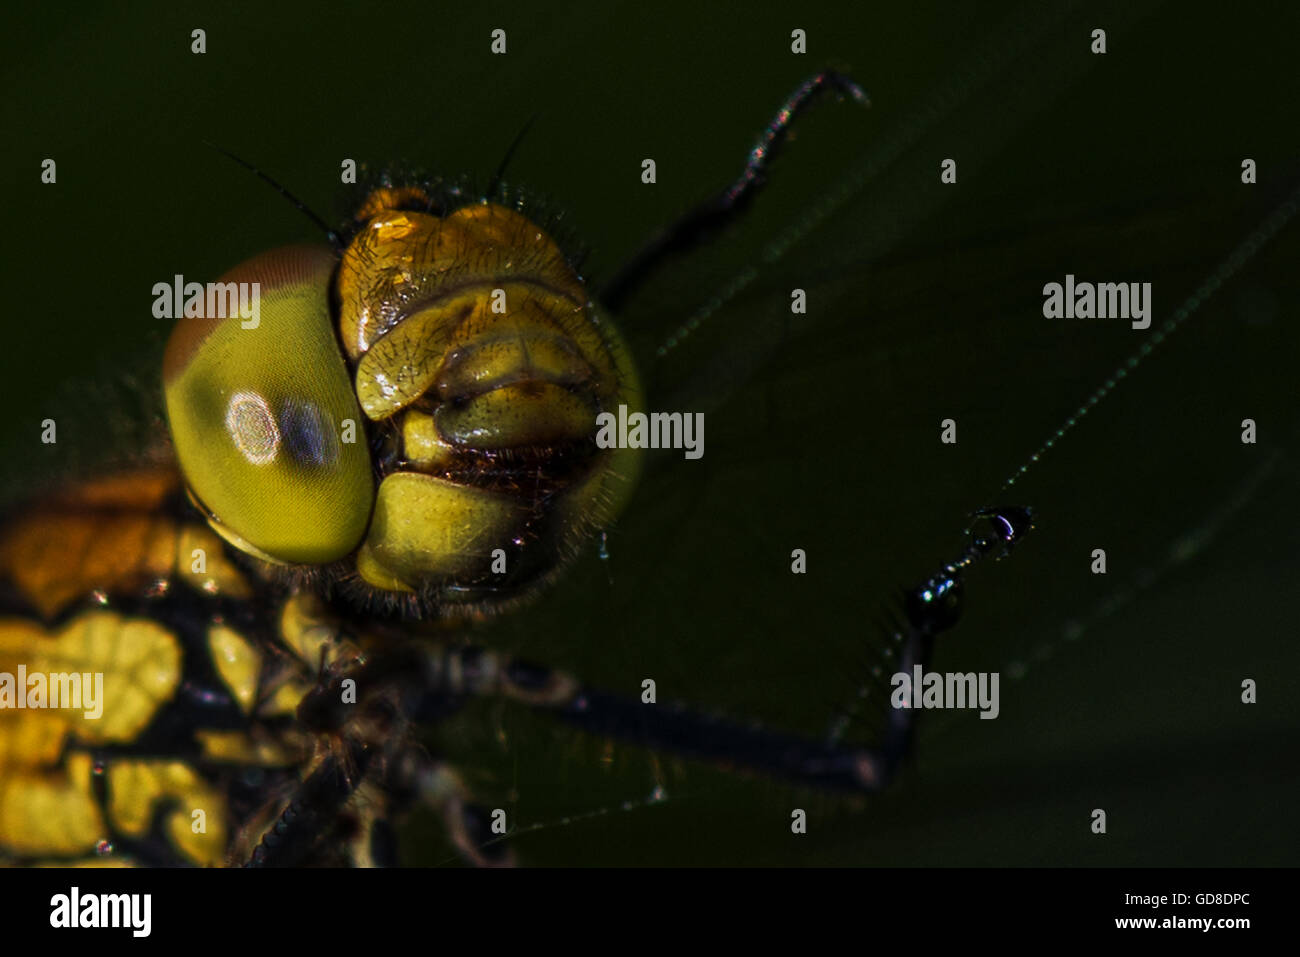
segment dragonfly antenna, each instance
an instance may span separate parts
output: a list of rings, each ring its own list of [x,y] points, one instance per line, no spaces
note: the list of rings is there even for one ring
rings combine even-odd
[[[505,172],[517,149],[538,118],[539,114],[535,112],[525,123],[513,139],[486,190],[484,194],[484,198],[491,198],[499,188]]]
[[[342,242],[337,232],[333,229],[318,215],[309,208],[286,188],[273,178],[252,164],[208,140],[202,140],[204,144],[251,172],[273,188],[296,208],[305,215],[320,229],[324,232],[331,245],[338,249],[342,247]]]

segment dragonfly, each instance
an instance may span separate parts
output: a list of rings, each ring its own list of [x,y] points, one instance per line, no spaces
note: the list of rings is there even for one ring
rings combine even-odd
[[[618,517],[639,471],[641,448],[684,447],[671,413],[646,413],[637,372],[617,331],[601,317],[569,257],[500,182],[505,162],[481,196],[453,184],[379,181],[342,235],[314,216],[332,247],[286,247],[253,258],[212,284],[158,283],[155,314],[177,320],[161,363],[166,414],[176,461],[79,485],[29,505],[9,521],[3,543],[5,578],[14,602],[35,616],[10,620],[4,636],[11,661],[4,846],[20,860],[74,860],[91,849],[148,863],[295,865],[329,851],[349,863],[375,863],[399,792],[437,810],[464,856],[483,864],[480,815],[455,772],[408,739],[411,717],[456,709],[465,698],[492,695],[547,709],[580,727],[843,787],[874,790],[888,782],[910,736],[911,713],[899,712],[881,749],[802,741],[682,712],[651,713],[560,673],[448,641],[435,630],[410,641],[401,622],[460,627],[512,609],[549,582],[580,547]],[[865,104],[863,90],[839,74],[823,71],[796,88],[766,129],[735,182],[661,231],[604,287],[599,300],[616,310],[665,260],[699,244],[751,204],[797,117],[828,89]],[[923,665],[935,635],[956,619],[964,570],[1019,540],[1031,526],[1027,510],[987,509],[964,552],[911,594],[897,635],[901,666]],[[279,621],[273,638],[248,617],[250,603]],[[694,440],[684,431],[688,459],[703,454],[699,413]],[[306,213],[288,192],[250,166]]]
[[[926,208],[942,156],[924,151],[926,130],[965,138],[1004,159],[1015,130],[995,129],[999,117],[1026,115],[1026,104],[1004,101],[1023,82],[989,81],[966,108],[944,112],[922,97],[908,103],[921,134],[889,110],[872,70],[874,105],[864,161],[850,164],[850,198],[783,252],[780,235],[841,187],[823,178],[817,131],[843,128],[838,117],[818,115],[741,231],[728,241],[749,247],[760,276],[746,284],[741,253],[717,274],[697,255],[661,275],[619,323],[634,341],[647,386],[685,406],[707,385],[711,449],[694,473],[675,464],[650,470],[609,539],[606,560],[591,552],[527,612],[488,624],[491,645],[550,662],[597,685],[639,691],[642,678],[656,678],[664,694],[732,716],[758,715],[765,726],[818,736],[870,667],[862,648],[880,644],[879,606],[889,590],[920,581],[959,549],[965,519],[1127,357],[1132,340],[1116,329],[1046,330],[1039,291],[1075,241],[1099,276],[1138,260],[1173,308],[1265,214],[1275,194],[1226,201],[1192,177],[1166,185],[1149,169],[1118,190],[1118,177],[1071,173],[1055,190],[1044,173],[1030,204],[1020,195],[1026,162],[1012,161],[974,201],[962,189]],[[1058,807],[1049,796],[1020,813],[998,812],[998,796],[1025,793],[1036,769],[1066,763],[1030,732],[1035,721],[1010,706],[994,723],[927,715],[903,787],[867,801],[822,795],[702,764],[562,733],[524,708],[483,701],[441,723],[437,744],[473,773],[472,788],[524,826],[507,843],[525,860],[609,860],[620,837],[641,859],[935,861],[955,843],[978,861],[1002,842],[972,837],[971,815],[1003,834]],[[1078,499],[1098,485],[1098,463],[1115,454],[1092,428],[1102,414],[1152,417],[1163,424],[1153,457],[1186,447],[1150,393],[1187,397],[1175,350],[1197,328],[1232,342],[1222,317],[1246,314],[1262,322],[1287,288],[1264,260],[1242,274],[1025,477],[1022,494],[1035,505],[1040,525],[1013,560],[973,582],[967,617],[937,653],[954,667],[1025,668],[1023,684],[1041,699],[1064,687],[1074,703],[1115,685],[1049,677],[1097,654],[1096,672],[1122,674],[1128,658],[1085,613],[1124,586],[1115,572],[1090,594],[1054,586],[1079,547],[1063,530],[1110,520],[1147,564],[1159,566],[1162,546],[1209,523],[1254,467],[1217,456],[1194,483],[1180,471],[1160,471],[1173,503],[1116,493],[1083,514]],[[1115,749],[1128,724],[1090,733],[1047,701],[1031,713],[1069,741]],[[958,421],[960,459],[941,459],[937,422],[948,414]],[[789,289],[798,283],[818,306],[803,323],[788,312]],[[806,539],[814,575],[791,581],[789,550]],[[1277,470],[1245,494],[1245,510],[1273,500]],[[810,807],[814,824],[802,845],[789,832],[789,812]],[[1143,449],[1140,432],[1110,430],[1130,459]],[[1085,625],[1075,644],[1048,640],[1076,617]],[[972,800],[940,797],[971,783],[972,773],[987,789]],[[972,77],[956,57],[942,98]],[[693,827],[710,835],[707,852],[685,845]],[[959,154],[959,185],[986,181],[971,171]],[[983,776],[967,767],[967,753],[986,754]],[[695,313],[708,313],[683,339],[676,332]],[[1223,585],[1226,565],[1211,564],[1208,579]],[[1194,363],[1216,350],[1186,346]],[[1059,853],[1089,854],[1058,839]]]

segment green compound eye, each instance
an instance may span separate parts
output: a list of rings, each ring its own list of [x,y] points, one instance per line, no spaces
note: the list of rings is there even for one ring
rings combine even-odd
[[[246,552],[280,563],[324,563],[343,558],[359,544],[366,530],[374,500],[374,484],[360,409],[334,334],[329,305],[330,280],[337,261],[330,249],[313,247],[286,247],[251,258],[211,285],[203,308],[187,308],[168,341],[163,367],[166,409],[178,459],[191,491],[206,510],[214,530]],[[215,308],[212,287],[220,287],[228,303],[240,289],[245,310]]]

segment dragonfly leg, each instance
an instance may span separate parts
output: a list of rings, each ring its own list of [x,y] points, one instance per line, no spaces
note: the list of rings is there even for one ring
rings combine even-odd
[[[462,646],[440,649],[425,660],[431,683],[441,694],[503,696],[545,711],[592,734],[622,740],[657,751],[693,757],[826,788],[871,792],[887,788],[910,749],[917,720],[911,706],[888,707],[879,743],[871,747],[842,743],[835,732],[822,741],[741,723],[674,705],[658,705],[588,687],[566,673],[482,649]],[[972,515],[964,550],[925,581],[903,594],[902,618],[889,626],[886,644],[892,672],[910,677],[917,666],[926,671],[936,636],[954,627],[960,616],[966,571],[983,560],[1004,558],[1032,527],[1032,509],[1010,505],[981,509]]]
[[[294,793],[267,829],[243,866],[252,868],[299,866],[309,858],[321,836],[332,828],[344,807],[357,789],[374,756],[374,750],[356,739],[349,739],[342,753],[333,751],[326,755],[312,772],[299,784]]]
[[[796,118],[828,91],[833,91],[866,105],[869,101],[862,89],[850,79],[834,71],[822,71],[802,83],[781,106],[749,154],[742,172],[731,184],[655,234],[615,275],[601,291],[599,300],[616,313],[637,288],[669,257],[683,253],[705,242],[721,229],[734,222],[742,215],[765,182],[771,162],[786,140]]]

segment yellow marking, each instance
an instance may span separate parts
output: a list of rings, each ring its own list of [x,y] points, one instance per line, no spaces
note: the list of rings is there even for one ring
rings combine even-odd
[[[256,701],[262,658],[255,648],[236,631],[223,625],[212,625],[208,632],[208,645],[216,669],[244,713],[250,714]]]
[[[259,713],[267,717],[287,715],[295,715],[302,698],[314,687],[309,683],[295,679],[289,680],[277,687],[263,706],[259,709]]]
[[[92,795],[90,784],[92,764],[88,754],[71,754],[62,769],[46,773],[29,771],[17,774],[0,773],[0,847],[21,856],[91,854],[97,842],[108,835]]]
[[[280,635],[282,642],[313,670],[322,665],[324,650],[335,638],[337,633],[316,598],[304,592],[290,597],[283,605],[280,620]]]
[[[177,577],[188,582],[195,589],[214,596],[219,595],[241,599],[251,597],[252,591],[247,581],[231,561],[226,558],[219,537],[208,528],[197,524],[185,524],[179,529],[176,568]],[[194,572],[196,561],[195,552],[200,551],[206,568],[205,572]]]
[[[168,468],[128,473],[85,483],[42,499],[0,530],[0,578],[9,578],[28,601],[47,620],[97,590],[110,594],[138,593],[154,582],[178,577],[207,593],[246,597],[251,593],[247,581],[224,556],[219,540],[200,524],[182,523],[159,511],[168,496],[179,487],[179,477]],[[206,572],[193,573],[195,549],[203,549]]]
[[[224,798],[212,788],[189,766],[179,761],[115,760],[109,767],[110,813],[118,830],[127,836],[142,837],[147,833],[159,803],[167,800],[176,806],[165,817],[164,829],[174,846],[190,859],[204,866],[214,866],[223,862],[227,838],[226,824],[227,812]],[[195,810],[200,811],[202,830],[196,830]]]
[[[107,610],[83,613],[54,632],[22,620],[0,620],[0,672],[16,676],[20,666],[30,675],[72,674],[102,676],[102,697],[97,703],[98,718],[88,716],[85,698],[81,709],[19,708],[0,710],[0,848],[20,856],[92,855],[97,842],[110,836],[93,797],[91,757],[83,751],[72,751],[59,763],[68,744],[89,745],[131,742],[174,695],[180,678],[181,650],[173,634],[150,620],[125,618]],[[204,800],[214,808],[215,821],[210,818],[205,841],[224,840],[224,807],[192,781],[182,788],[175,771],[165,782],[167,796]],[[114,819],[121,812],[130,821],[152,813],[144,792],[113,789]],[[203,843],[189,837],[176,845],[202,863],[213,859]]]
[[[48,764],[70,734],[85,745],[130,741],[151,721],[158,708],[172,697],[180,676],[181,650],[174,636],[160,625],[146,619],[126,619],[108,610],[82,614],[54,633],[22,620],[0,620],[0,673],[17,674],[20,664],[28,674],[102,674],[101,717],[87,717],[86,709],[0,709],[0,774],[12,766]]]
[[[238,731],[205,730],[196,730],[195,735],[203,750],[204,758],[211,761],[237,765],[264,767],[287,767],[298,763],[297,757],[286,748],[276,743],[262,739],[255,740],[245,733]]]

